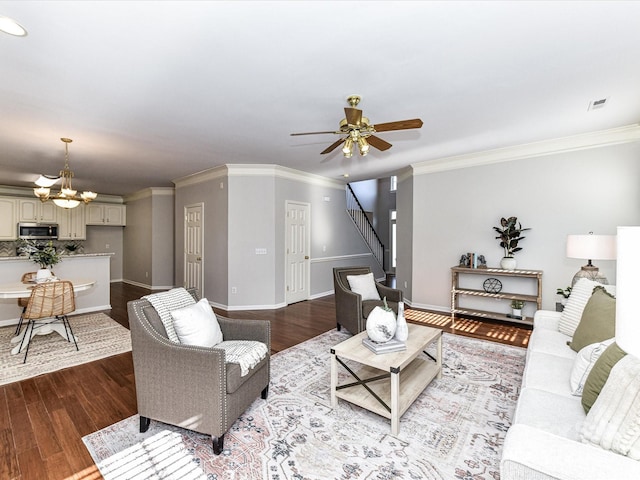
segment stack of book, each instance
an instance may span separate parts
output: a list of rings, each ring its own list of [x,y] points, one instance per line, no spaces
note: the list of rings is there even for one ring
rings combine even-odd
[[[394,338],[384,343],[379,343],[372,341],[367,337],[362,340],[363,345],[364,345],[369,349],[376,354],[380,354],[403,351],[406,350],[406,344]]]

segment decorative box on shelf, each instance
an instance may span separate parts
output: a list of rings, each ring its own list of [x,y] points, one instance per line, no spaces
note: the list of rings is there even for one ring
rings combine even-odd
[[[455,322],[455,316],[465,316],[520,323],[531,325],[533,319],[525,316],[519,318],[511,313],[505,314],[491,309],[467,308],[460,306],[460,297],[465,296],[472,298],[484,298],[509,301],[518,300],[535,304],[537,309],[542,309],[542,270],[507,270],[499,268],[490,268],[476,269],[457,266],[451,268],[452,276],[451,301],[451,309],[452,321]],[[502,291],[502,282],[495,277],[501,277],[505,283],[510,279],[516,278],[532,284],[528,290],[536,293],[525,293],[520,289],[510,292]],[[466,275],[480,275],[488,277],[483,283],[482,289],[461,287],[460,277]]]

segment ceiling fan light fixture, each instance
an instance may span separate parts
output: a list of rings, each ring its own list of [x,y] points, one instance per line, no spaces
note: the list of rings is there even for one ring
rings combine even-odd
[[[358,145],[361,156],[365,156],[368,154],[369,150],[369,145],[367,141],[364,137],[359,137],[358,140]]]
[[[342,151],[345,157],[350,159],[353,155],[353,139],[349,136],[345,141]]]
[[[68,144],[72,142],[72,139],[66,138],[61,138],[61,141],[65,143],[65,162],[63,170],[60,171],[58,177],[41,175],[36,182],[39,188],[34,188],[34,194],[43,202],[50,200],[59,207],[68,209],[77,207],[81,202],[88,203],[97,198],[97,193],[89,191],[85,191],[78,197],[76,196],[77,192],[72,186],[71,180],[75,174],[70,170],[68,162]],[[62,181],[60,191],[56,194],[52,194],[49,187],[61,179]],[[42,186],[43,178],[45,183],[53,181],[50,185]]]

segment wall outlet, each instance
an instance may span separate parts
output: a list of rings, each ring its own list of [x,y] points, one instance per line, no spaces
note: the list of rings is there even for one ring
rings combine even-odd
[[[406,281],[404,281],[404,288],[408,288],[408,282]]]
[[[149,274],[148,272],[145,272],[145,277],[148,278]]]
[[[237,294],[237,288],[235,287],[231,287],[231,293],[233,294]]]

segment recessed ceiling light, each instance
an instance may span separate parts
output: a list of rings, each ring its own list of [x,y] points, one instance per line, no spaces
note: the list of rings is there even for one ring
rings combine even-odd
[[[345,178],[349,178],[349,174],[348,173],[344,173],[343,176]]]
[[[0,16],[0,31],[4,32],[11,35],[18,36],[27,36],[27,30],[19,24],[14,20],[8,17]]]

